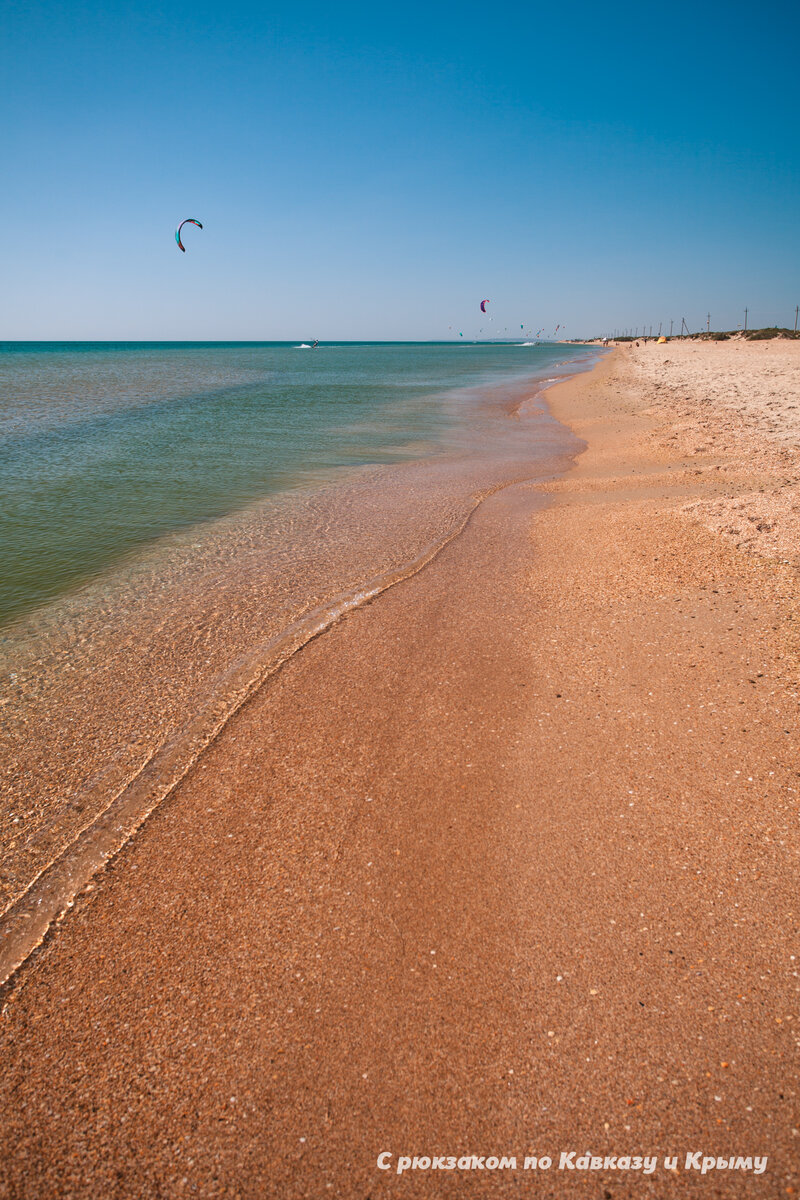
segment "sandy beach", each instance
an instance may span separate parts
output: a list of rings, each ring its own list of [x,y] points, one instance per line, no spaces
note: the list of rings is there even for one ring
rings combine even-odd
[[[592,371],[548,390],[549,411],[586,444],[550,482],[512,480],[480,501],[459,532],[417,571],[333,623],[255,689],[120,853],[105,866],[6,988],[0,1033],[3,1070],[0,1197],[21,1198],[504,1196],[700,1197],[793,1196],[800,1189],[798,869],[798,525],[800,521],[800,344],[655,343],[613,351]],[[395,1170],[400,1156],[516,1156],[519,1170]],[[656,1171],[558,1169],[561,1152],[595,1156],[658,1155]],[[767,1157],[765,1171],[683,1168],[687,1152],[723,1159]],[[549,1171],[522,1171],[525,1156],[553,1156]]]

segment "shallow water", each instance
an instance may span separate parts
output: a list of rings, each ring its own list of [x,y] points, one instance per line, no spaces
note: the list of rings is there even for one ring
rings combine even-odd
[[[564,347],[461,345],[325,345],[312,350],[293,345],[0,344],[0,542],[4,552],[0,579],[0,624],[98,576],[116,561],[174,531],[236,511],[258,499],[310,483],[341,469],[408,460],[444,447],[456,432],[460,416],[455,393],[516,375],[537,373],[564,358]]]

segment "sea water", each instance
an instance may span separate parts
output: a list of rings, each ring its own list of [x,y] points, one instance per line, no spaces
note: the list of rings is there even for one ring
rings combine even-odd
[[[474,389],[562,369],[579,351],[562,345],[464,344],[325,344],[313,349],[302,344],[0,343],[0,625],[48,602],[109,570],[115,564],[173,531],[212,521],[271,494],[299,488],[365,464],[387,464],[439,452],[456,438],[463,413],[454,399]]]

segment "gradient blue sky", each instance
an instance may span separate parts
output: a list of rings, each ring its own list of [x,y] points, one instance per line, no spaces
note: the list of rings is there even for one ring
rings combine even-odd
[[[685,317],[696,328],[710,308],[713,328],[735,327],[748,304],[751,324],[790,324],[800,297],[800,11],[796,2],[642,4],[532,3],[228,4],[4,3],[1,40],[0,339],[437,338],[492,329],[565,325],[567,337]],[[187,230],[185,256],[174,245],[174,226],[186,215],[203,221],[204,231]],[[476,310],[481,297],[492,298],[493,327]]]

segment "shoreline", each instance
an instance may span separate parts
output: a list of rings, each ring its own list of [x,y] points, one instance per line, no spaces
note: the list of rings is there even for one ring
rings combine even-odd
[[[798,971],[794,958],[797,881],[796,794],[796,572],[704,528],[685,506],[730,489],[732,474],[675,449],[671,410],[656,408],[645,379],[617,352],[590,373],[547,389],[545,403],[588,447],[562,478],[510,484],[481,503],[465,530],[425,567],[307,644],[233,717],[202,758],[79,901],[7,998],[2,1048],[16,1104],[5,1119],[7,1186],[88,1197],[112,1185],[120,1198],[150,1193],[233,1196],[390,1195],[393,1182],[375,1168],[378,1153],[546,1153],[590,1147],[593,1154],[766,1154],[772,1191],[798,1185],[793,1070]],[[661,1171],[649,1182],[598,1171],[594,1181],[619,1196],[682,1196],[687,1180]],[[707,1179],[704,1195],[749,1195],[746,1174]],[[490,1195],[517,1195],[519,1178],[501,1171],[480,1181]],[[435,1180],[437,1196],[459,1196],[467,1182],[455,1172]]]
[[[51,609],[60,622],[50,634],[20,637],[12,679],[23,703],[11,694],[3,710],[10,751],[4,764],[7,809],[0,815],[7,849],[2,869],[6,950],[0,960],[0,973],[5,980],[108,856],[118,849],[191,766],[237,708],[293,652],[350,608],[419,569],[463,527],[477,503],[520,473],[549,471],[550,457],[564,453],[563,432],[535,405],[540,382],[535,376],[467,394],[474,416],[464,418],[464,444],[408,463],[360,469],[326,487],[277,498],[218,523],[198,545],[196,531],[166,542],[150,564],[133,565],[133,587],[121,592],[125,571],[77,596],[74,619],[63,622],[63,605]],[[490,456],[479,466],[472,441],[485,427]],[[295,551],[290,559],[280,544],[287,524]],[[27,809],[26,822],[14,829],[8,818]],[[53,739],[62,744],[58,763],[49,762]],[[169,567],[169,589],[164,596],[160,579]],[[195,677],[188,688],[180,679],[191,672]],[[312,546],[315,563],[302,558]]]
[[[328,347],[306,360],[291,347],[239,353],[199,346],[175,355],[137,348],[129,354],[65,351],[51,362],[40,352],[22,353],[16,364],[0,353],[5,391],[0,423],[4,444],[0,540],[6,541],[6,571],[0,583],[0,635],[39,610],[97,585],[158,552],[162,540],[177,545],[203,529],[291,492],[337,482],[354,470],[417,460],[447,450],[450,432],[457,431],[474,395],[543,374],[561,348],[510,355],[485,347],[471,364],[451,347],[352,349]],[[54,473],[63,491],[53,492]],[[143,505],[137,487],[147,493]]]

